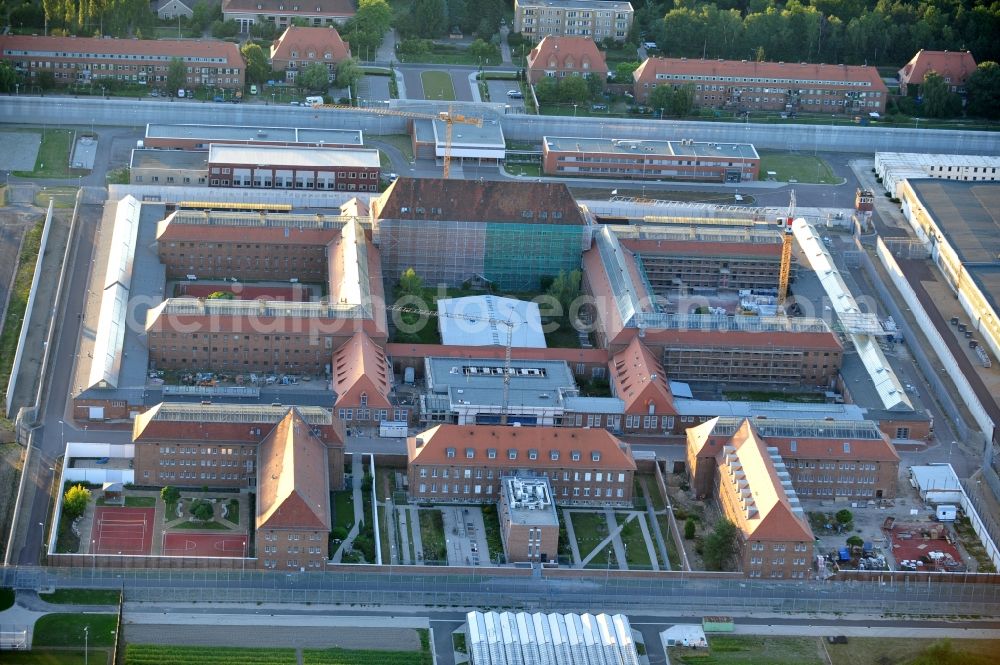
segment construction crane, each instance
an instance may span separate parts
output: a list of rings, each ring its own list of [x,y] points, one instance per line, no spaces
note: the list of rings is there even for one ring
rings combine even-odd
[[[421,113],[394,109],[368,108],[363,108],[344,105],[324,104],[314,104],[313,108],[322,109],[345,110],[356,112],[371,113],[377,115],[411,118],[412,119],[438,120],[445,124],[445,152],[443,160],[443,178],[448,180],[450,173],[450,166],[453,129],[454,124],[464,124],[482,127],[483,121],[481,117],[472,117],[453,112],[451,108],[447,111],[442,111],[436,114]]]
[[[778,225],[783,227],[784,232],[782,243],[781,261],[779,271],[779,281],[777,299],[777,307],[779,312],[783,312],[783,308],[787,295],[790,276],[793,235],[792,225],[794,218],[796,203],[795,191],[791,190],[790,201],[786,216],[777,218]]]
[[[507,320],[499,319],[494,317],[471,314],[459,314],[427,310],[413,306],[387,305],[386,310],[434,317],[487,322],[493,325],[506,326],[506,336],[503,372],[503,387],[501,409],[501,424],[506,425],[508,421],[509,399],[509,393],[511,377],[511,359],[512,337],[515,324],[509,316]]]

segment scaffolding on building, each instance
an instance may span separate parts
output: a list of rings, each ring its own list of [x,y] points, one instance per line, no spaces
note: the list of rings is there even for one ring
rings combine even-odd
[[[290,408],[295,408],[307,423],[314,425],[329,425],[333,423],[333,415],[331,411],[317,406],[298,406],[234,404],[203,404],[180,402],[163,402],[153,409],[151,420],[168,422],[257,423],[277,423],[286,416]]]
[[[161,224],[195,225],[204,226],[225,226],[267,228],[326,229],[338,230],[352,220],[357,220],[366,229],[371,228],[371,218],[366,216],[352,216],[326,215],[322,213],[309,214],[277,212],[239,212],[185,209],[174,211]]]
[[[766,419],[752,419],[753,428],[763,437],[836,439],[849,440],[878,440],[883,438],[883,434],[874,421],[849,421],[774,419],[770,417]],[[743,423],[744,418],[735,418],[719,417],[711,434],[729,436],[735,433]],[[773,408],[769,402],[768,407]]]

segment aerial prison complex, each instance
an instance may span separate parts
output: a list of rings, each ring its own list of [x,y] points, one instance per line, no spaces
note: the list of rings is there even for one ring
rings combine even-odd
[[[327,213],[217,211],[126,198],[106,207],[83,323],[95,333],[82,339],[73,385],[73,417],[80,422],[132,423],[134,483],[147,486],[224,487],[255,492],[257,566],[282,569],[322,567],[329,557],[330,491],[343,487],[346,431],[396,422],[408,433],[406,491],[413,500],[449,503],[496,503],[509,560],[549,561],[557,554],[558,525],[553,506],[631,506],[637,462],[626,436],[686,437],[693,494],[715,497],[740,531],[744,570],[751,576],[800,578],[808,573],[813,544],[797,497],[892,498],[899,460],[891,441],[927,437],[928,417],[889,389],[846,387],[843,371],[864,377],[867,369],[849,365],[845,348],[860,336],[820,320],[757,309],[746,298],[777,292],[782,267],[803,279],[813,264],[782,265],[785,234],[776,224],[691,226],[638,217],[624,224],[603,224],[561,184],[397,178],[382,194],[353,198]],[[546,280],[582,268],[581,290],[588,300],[579,317],[591,325],[578,348],[549,347],[550,339],[526,327],[540,323],[538,304],[494,295],[440,301],[436,311],[422,313],[444,343],[396,339],[390,298],[403,271],[412,267],[428,286],[539,294]],[[734,386],[774,386],[832,396],[821,404],[757,403],[723,399],[703,388],[714,381]],[[311,406],[252,405],[261,387],[277,381],[309,383]],[[692,289],[722,294],[709,314],[686,311],[680,304]],[[311,136],[281,136],[282,151]],[[877,353],[852,362],[878,363]],[[596,396],[586,387],[602,384],[607,388]]]

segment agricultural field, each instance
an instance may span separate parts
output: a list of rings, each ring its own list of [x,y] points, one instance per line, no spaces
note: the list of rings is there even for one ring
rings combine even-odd
[[[709,638],[709,650],[700,649],[670,648],[670,662],[686,665],[822,665],[825,661],[821,656],[823,645],[818,638],[763,637],[752,636],[714,636]]]
[[[297,665],[296,649],[286,648],[269,649],[265,648],[205,647],[195,647],[164,645],[127,645],[124,665]]]

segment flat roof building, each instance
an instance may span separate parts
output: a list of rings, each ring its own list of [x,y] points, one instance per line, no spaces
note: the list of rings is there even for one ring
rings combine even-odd
[[[942,154],[875,152],[875,173],[881,180],[886,192],[897,198],[899,184],[905,180],[911,180],[931,178],[962,181],[997,181],[1000,177],[1000,156],[990,155],[964,155]]]
[[[268,145],[341,148],[359,148],[363,146],[362,130],[250,126],[201,124],[170,124],[148,123],[143,141],[146,148],[186,149],[207,150],[210,144],[221,144]]]
[[[220,40],[151,40],[48,36],[2,35],[0,39],[0,58],[10,63],[16,72],[33,82],[41,72],[51,73],[57,85],[99,83],[105,79],[143,84],[157,88],[165,88],[170,63],[173,58],[182,58],[187,69],[183,87],[215,87],[241,91],[244,86],[245,62],[237,44]]]
[[[498,509],[501,537],[507,562],[547,562],[556,559],[558,551],[559,523],[549,478],[511,475],[502,478]]]
[[[459,297],[437,299],[438,322],[442,343],[446,345],[477,346],[489,346],[506,345],[509,334],[512,347],[546,348],[546,344],[538,303],[491,295]]]
[[[133,149],[131,156],[129,174],[131,184],[147,184],[163,186],[208,186],[208,151],[190,151],[143,149]]]
[[[506,153],[506,141],[499,121],[492,119],[484,119],[481,126],[456,122],[452,128],[450,157],[452,170],[458,170],[465,162],[473,165],[496,164],[504,161]],[[417,119],[412,121],[411,136],[414,154],[417,158],[434,159],[436,163],[443,164],[444,157],[447,152],[447,125],[441,120]]]
[[[731,109],[735,111],[766,110],[789,112],[854,113],[884,112],[889,92],[875,67],[774,62],[758,62],[652,57],[646,59],[633,74],[635,100],[648,104],[650,93],[658,86],[691,84],[695,91],[695,106]]]
[[[632,5],[628,1],[608,0],[514,0],[514,30],[534,41],[540,40],[548,35],[578,35],[599,41],[609,37],[622,43],[627,38],[633,22],[634,12]]]
[[[224,144],[211,144],[208,151],[209,186],[351,191],[377,191],[380,178],[380,159],[378,151],[373,149],[351,149]]]
[[[542,143],[543,148],[542,161],[544,173],[552,175],[585,175],[589,177],[602,177],[634,179],[663,179],[735,183],[757,180],[760,160],[753,144],[698,142],[685,139],[668,141],[616,138],[612,139],[544,136]]]

